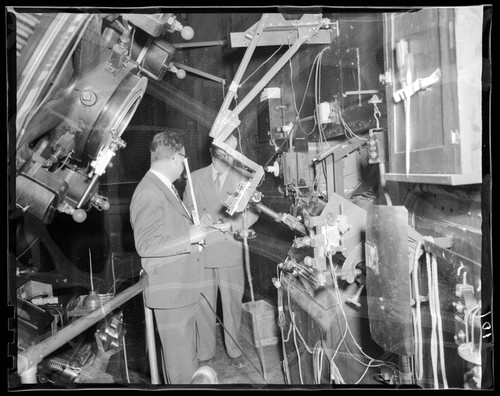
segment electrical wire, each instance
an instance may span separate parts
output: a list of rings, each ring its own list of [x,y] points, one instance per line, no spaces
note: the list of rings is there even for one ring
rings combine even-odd
[[[125,339],[125,333],[123,333],[122,336],[122,340],[124,356],[125,371],[126,373],[127,382],[130,383],[130,379],[128,365],[127,353],[127,349]]]
[[[433,290],[433,284],[430,261],[430,254],[427,252],[425,252],[426,256],[427,276],[428,285],[429,305],[430,312],[431,318],[431,341],[430,345],[431,351],[431,362],[432,372],[433,376],[434,388],[439,388],[438,376],[437,367],[437,359],[438,355],[437,346],[437,327],[435,307],[435,298]]]
[[[358,349],[366,358],[370,359],[368,366],[376,367],[371,364],[376,361],[380,366],[386,365],[395,367],[394,363],[373,358],[364,352],[361,347],[356,340],[350,329],[345,311],[342,305],[342,298],[340,294],[334,267],[333,264],[332,255],[328,254],[329,263],[335,290],[339,304],[340,309],[345,322],[346,327],[346,331],[344,335],[339,343],[335,352],[331,360],[333,361],[337,353],[341,343],[344,342],[345,344],[345,335],[349,332],[351,338],[355,345]],[[346,343],[345,347],[350,355],[355,360],[364,365],[366,364],[355,357],[349,349]],[[358,381],[359,383],[366,374],[365,372]]]
[[[313,371],[314,375],[313,377],[316,384],[320,384],[321,382],[322,369],[322,365],[324,353],[322,346],[322,340],[319,340],[315,345],[313,351]]]
[[[205,300],[208,306],[214,314],[217,320],[220,324],[224,330],[225,334],[227,334],[233,341],[241,352],[250,363],[252,366],[256,371],[263,379],[265,383],[268,383],[266,379],[262,373],[257,368],[249,358],[247,355],[239,345],[239,344],[229,332],[225,327],[222,321],[218,315],[217,315],[216,311],[212,305],[210,303],[205,295],[201,292],[200,293],[200,294]]]
[[[411,271],[411,276],[413,287],[413,291],[415,303],[415,309],[412,310],[413,322],[414,326],[415,348],[414,352],[415,360],[415,376],[418,381],[422,380],[423,376],[423,356],[421,310],[421,306],[420,289],[418,280],[419,272],[418,274],[420,251],[425,238],[421,238],[416,245],[413,258],[413,265]]]
[[[36,236],[24,251],[16,257],[16,260],[19,260],[22,256],[28,252],[33,245],[39,240],[39,236]]]
[[[72,149],[65,158],[61,165],[57,168],[57,171],[61,170],[66,164],[69,159],[71,158],[71,154],[75,153],[74,152],[74,150]]]
[[[290,313],[291,321],[292,321],[293,331],[293,340],[297,356],[300,382],[303,386],[304,383],[303,380],[301,364],[301,356],[300,351],[297,344],[296,335],[296,327],[294,323],[294,315],[291,311]],[[290,310],[290,305],[289,308]]]
[[[241,87],[256,73],[259,69],[273,58],[278,51],[282,48],[284,44],[282,44],[273,54],[253,71],[243,82],[239,84],[239,87]]]
[[[316,79],[318,70],[316,65],[323,55],[324,52],[330,49],[330,47],[325,47],[317,54],[313,62],[308,78],[301,103],[300,109],[297,109],[296,97],[293,82],[293,69],[291,61],[289,59],[290,71],[291,87],[293,99],[294,108],[298,122],[300,128],[304,134],[308,136],[312,134],[317,126],[319,125],[317,122],[316,116],[313,116],[314,122],[313,128],[309,132],[305,132],[302,126],[300,115],[305,100],[312,75],[313,70],[316,70]],[[315,93],[316,91],[317,84],[315,84]],[[316,113],[314,109],[313,114]]]
[[[111,267],[112,271],[113,285],[113,296],[117,295],[116,294],[116,280],[114,264],[114,254],[112,251],[111,256]]]
[[[287,384],[291,384],[287,356],[286,351],[284,334],[283,330],[286,323],[283,307],[283,302],[282,279],[282,275],[279,270],[279,268],[277,265],[277,277],[278,281],[277,290],[277,296],[278,302],[277,300],[278,310],[278,324],[280,328],[283,353],[284,358],[283,363],[283,368],[285,375],[285,380]],[[289,333],[287,337],[289,339]]]
[[[441,374],[443,381],[443,385],[446,390],[448,388],[448,384],[446,372],[446,367],[444,359],[444,344],[442,326],[442,322],[440,305],[439,290],[438,276],[437,269],[437,261],[435,256],[431,254],[431,269],[433,285],[433,290],[435,306],[435,310],[437,318],[437,332],[439,344],[439,348],[440,364]]]

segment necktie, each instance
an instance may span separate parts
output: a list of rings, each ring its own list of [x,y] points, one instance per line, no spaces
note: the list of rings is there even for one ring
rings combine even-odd
[[[174,185],[172,183],[171,188],[172,186],[172,190],[179,201],[190,218],[192,218],[192,217],[189,211],[185,205],[178,192]]]
[[[218,172],[216,175],[215,181],[214,184],[217,191],[220,192],[221,187],[220,183],[220,179],[221,173]]]
[[[177,190],[173,184],[172,185],[171,184],[172,190],[177,198],[181,201],[182,201]]]

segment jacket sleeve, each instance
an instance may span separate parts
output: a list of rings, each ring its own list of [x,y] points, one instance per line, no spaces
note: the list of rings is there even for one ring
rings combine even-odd
[[[184,232],[179,235],[179,228],[175,227],[173,219],[170,227],[166,227],[165,222],[166,220],[163,215],[164,209],[161,205],[170,205],[159,192],[153,189],[143,189],[136,192],[133,197],[130,208],[130,219],[134,234],[134,239],[137,252],[141,257],[164,257],[191,253],[191,245],[189,232]]]

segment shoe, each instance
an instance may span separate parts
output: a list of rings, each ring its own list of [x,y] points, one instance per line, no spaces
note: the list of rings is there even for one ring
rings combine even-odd
[[[207,360],[198,360],[198,367],[206,366],[210,366],[213,362],[215,358],[213,357]]]
[[[231,359],[231,365],[239,369],[245,367],[246,365],[245,361],[242,356],[238,356],[240,357],[232,358]]]

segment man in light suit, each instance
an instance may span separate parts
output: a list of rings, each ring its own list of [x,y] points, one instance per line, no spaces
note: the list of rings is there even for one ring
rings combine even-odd
[[[146,306],[153,310],[163,351],[166,372],[169,384],[189,384],[198,366],[196,347],[197,338],[196,333],[195,314],[200,297],[202,270],[199,254],[199,242],[205,238],[207,229],[204,225],[194,226],[190,213],[185,207],[172,183],[180,177],[184,170],[185,149],[179,136],[171,131],[164,131],[155,135],[150,146],[151,156],[151,167],[140,182],[134,192],[130,207],[130,219],[133,230],[136,249],[141,258],[142,267],[147,274],[149,280],[144,292]]]
[[[198,346],[198,358],[203,366],[215,357],[216,347],[216,313],[218,291],[220,291],[223,317],[225,346],[227,355],[231,358],[232,365],[241,369],[245,364],[239,344],[239,336],[245,280],[244,264],[244,250],[242,242],[236,239],[231,232],[207,235],[206,247],[202,253],[204,268],[203,297],[200,301],[196,318],[199,339]],[[233,233],[242,230],[244,225],[248,228],[258,220],[258,213],[248,208],[245,213],[236,213],[232,216],[227,215],[226,208],[222,203],[227,195],[235,192],[240,182],[246,179],[237,167],[232,167],[232,158],[227,155],[219,148],[211,146],[210,151],[212,158],[211,165],[192,172],[191,176],[197,207],[200,217],[210,219],[215,223],[231,223]],[[194,207],[190,189],[186,188],[184,195],[184,202],[189,209]],[[235,150],[237,143],[236,138],[232,135],[224,142]]]

